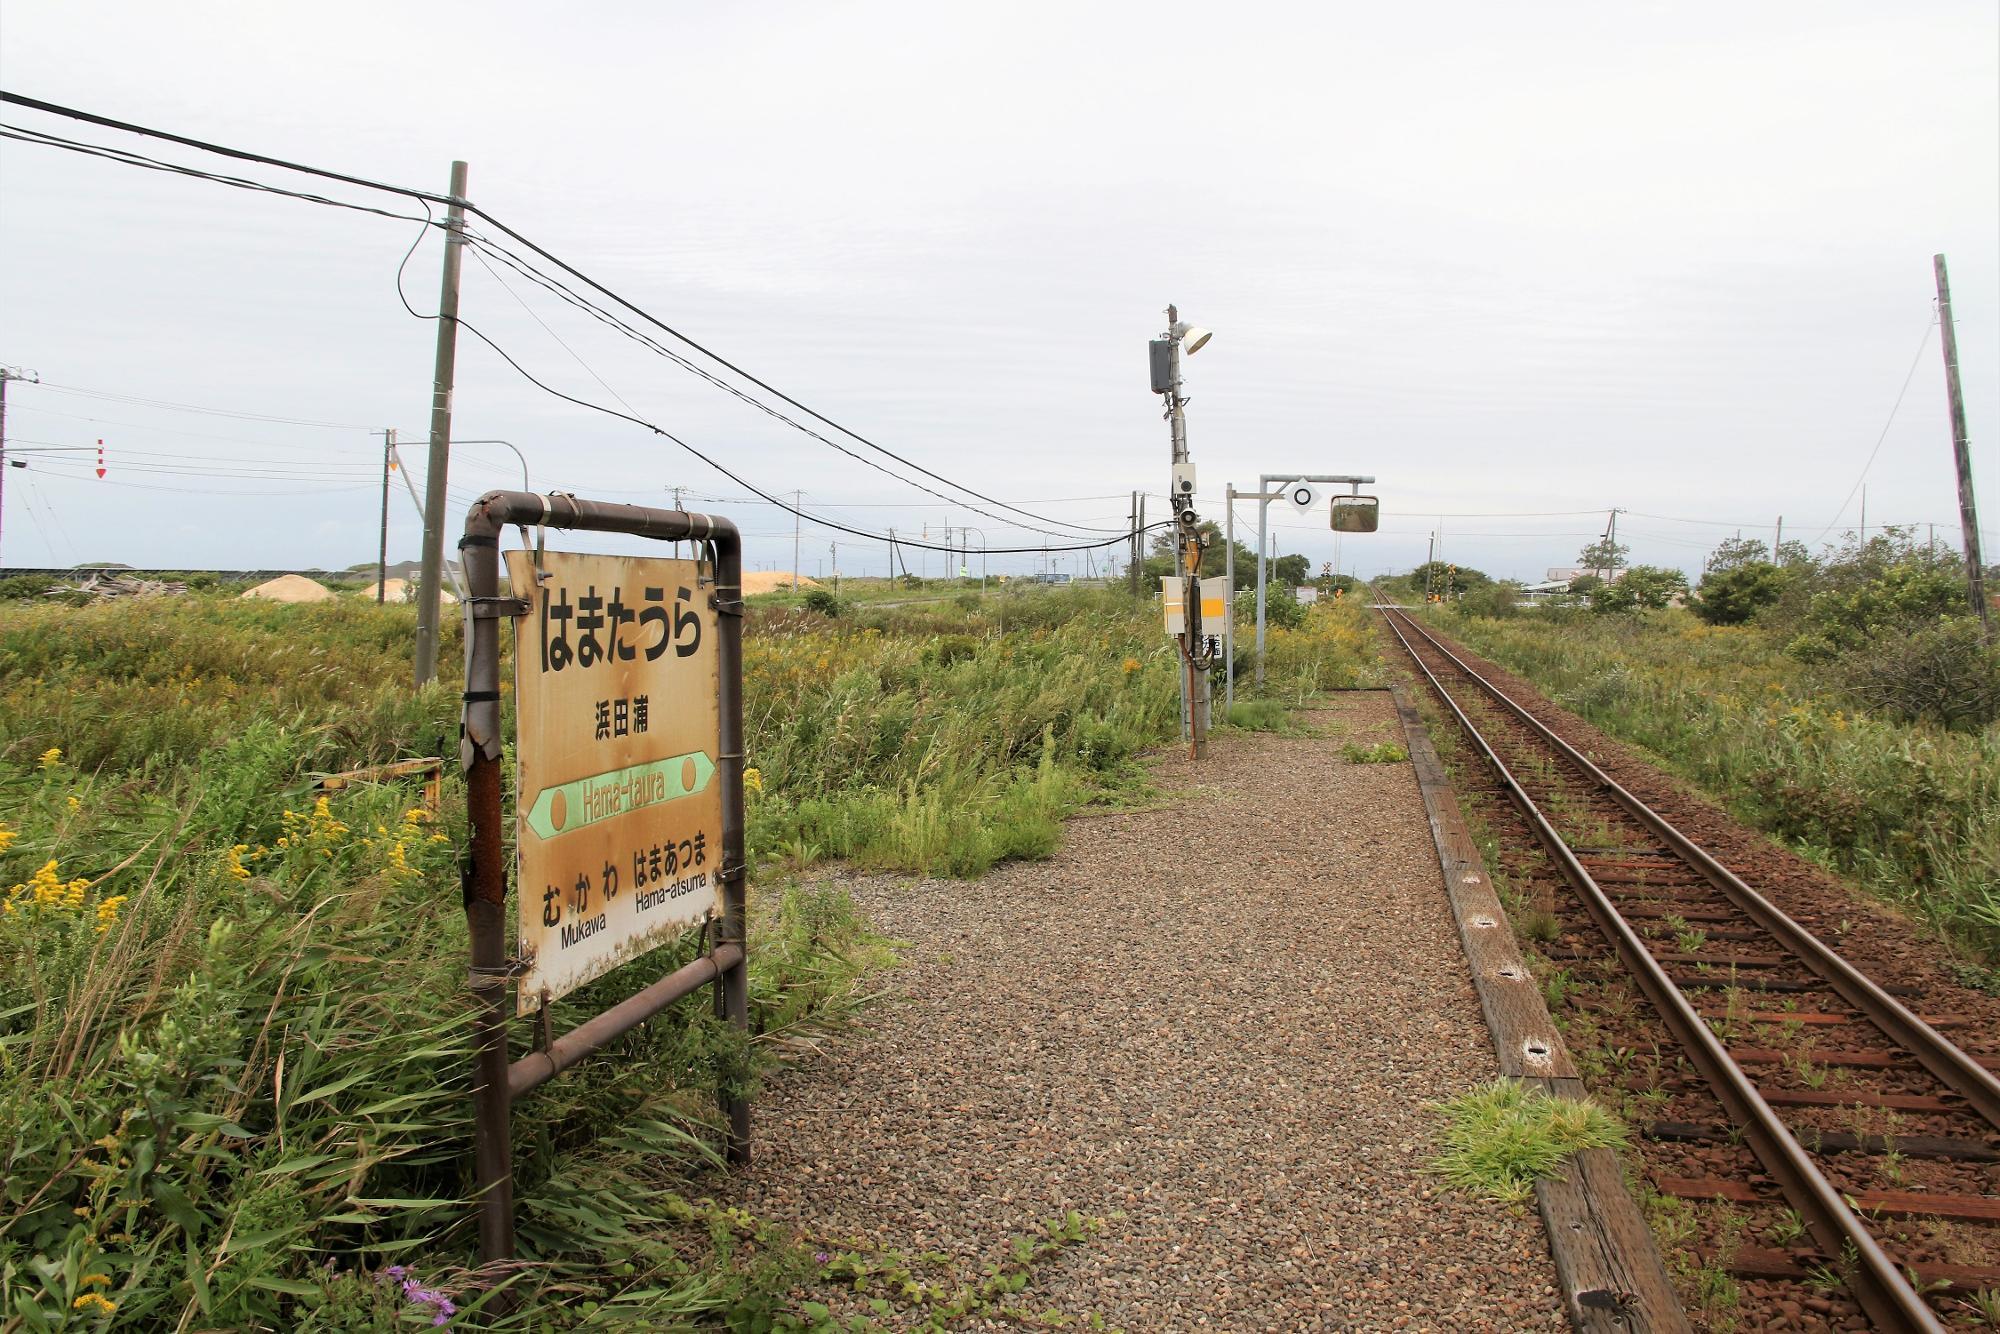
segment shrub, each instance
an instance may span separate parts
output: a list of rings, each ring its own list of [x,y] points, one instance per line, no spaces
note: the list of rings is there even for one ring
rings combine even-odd
[[[814,588],[806,592],[801,604],[805,609],[830,618],[835,618],[841,615],[844,606],[836,595],[824,588]]]
[[[1843,691],[1859,704],[1903,722],[1929,720],[1951,729],[1974,730],[2000,718],[2000,650],[1984,644],[1978,624],[1969,618],[1954,618],[1914,631],[1882,637],[1866,651],[1851,653],[1842,659],[1836,676]]]
[[[1478,585],[1458,597],[1455,606],[1462,614],[1494,618],[1510,617],[1518,613],[1522,586],[1513,580]]]
[[[1857,586],[1829,588],[1812,596],[1803,630],[1788,649],[1803,662],[1826,662],[1848,652],[1866,649],[1888,635],[1916,629],[1958,614],[1966,605],[1963,583],[1948,569],[1915,561],[1895,563]]]
[[[1297,629],[1305,625],[1309,608],[1298,600],[1290,588],[1279,584],[1266,584],[1266,626],[1288,629]],[[1254,626],[1256,617],[1256,598],[1255,589],[1237,594],[1236,613],[1239,623]]]
[[[1712,570],[1704,576],[1689,607],[1704,621],[1717,625],[1732,625],[1746,623],[1762,608],[1776,603],[1783,593],[1787,575],[1778,567],[1765,561],[1754,561],[1723,570]]]

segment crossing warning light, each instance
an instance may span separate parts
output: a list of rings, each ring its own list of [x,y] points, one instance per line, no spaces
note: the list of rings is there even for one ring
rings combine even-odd
[[[100,438],[97,442],[97,458],[95,472],[96,476],[100,479],[104,478],[106,474],[104,446],[104,441]]]

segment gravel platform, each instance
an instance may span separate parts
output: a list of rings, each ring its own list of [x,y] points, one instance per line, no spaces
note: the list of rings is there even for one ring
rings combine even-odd
[[[904,961],[854,1038],[773,1079],[755,1110],[754,1159],[734,1202],[807,1235],[951,1256],[962,1282],[1004,1255],[1009,1238],[1069,1209],[1106,1219],[1103,1231],[1038,1266],[1018,1304],[1138,1330],[1529,1330],[1566,1328],[1545,1240],[1535,1215],[1450,1195],[1432,1173],[1442,1122],[1426,1105],[1496,1076],[1496,1067],[1439,882],[1435,849],[1409,764],[1348,764],[1340,745],[1400,737],[1387,693],[1341,694],[1311,717],[1331,738],[1223,735],[1199,769],[1177,753],[1155,759],[1159,808],[1080,817],[1051,861],[1006,865],[970,883],[855,877],[846,883],[881,932],[906,943]]]

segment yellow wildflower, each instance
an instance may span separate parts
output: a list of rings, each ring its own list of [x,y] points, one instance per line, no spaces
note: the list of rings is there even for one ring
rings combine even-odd
[[[80,799],[73,794],[66,796],[66,806],[69,811],[74,812],[80,809]]]
[[[0,825],[0,852],[4,852],[18,837],[18,831],[9,829],[4,825]]]
[[[51,747],[41,754],[39,758],[40,767],[45,770],[53,768],[60,764],[62,759],[62,751],[60,747]]]
[[[88,1292],[76,1298],[73,1303],[73,1309],[81,1311],[89,1311],[108,1316],[116,1311],[117,1303],[97,1292]]]
[[[743,784],[746,789],[760,793],[764,791],[764,785],[760,769],[755,767],[745,768],[743,775]]]
[[[251,878],[251,873],[242,863],[241,858],[249,849],[247,844],[236,844],[228,851],[225,858],[225,868],[229,874],[238,879],[245,880]]]
[[[1124,660],[1122,664],[1122,670],[1124,674],[1129,675],[1139,670],[1141,665],[1137,658],[1128,656]]]
[[[117,895],[104,898],[97,904],[95,912],[97,933],[103,934],[118,922],[120,908],[129,896]]]
[[[110,1275],[102,1273],[92,1273],[83,1276],[80,1280],[81,1285],[85,1287],[98,1286],[109,1286],[111,1282]]]

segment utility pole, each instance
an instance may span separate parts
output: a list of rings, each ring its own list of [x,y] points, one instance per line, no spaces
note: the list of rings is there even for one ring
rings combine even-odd
[[[794,516],[795,524],[795,534],[792,591],[797,592],[799,585],[800,541],[800,507],[802,503],[802,490],[795,490]]]
[[[1227,609],[1223,639],[1223,650],[1225,662],[1225,719],[1233,709],[1234,695],[1234,624],[1236,613],[1236,591],[1234,583],[1234,540],[1233,533],[1234,503],[1237,493],[1231,482],[1225,486],[1225,514],[1224,537],[1225,559],[1225,586],[1227,590]]]
[[[1435,559],[1437,535],[1434,529],[1430,534],[1425,569],[1426,574],[1425,585],[1425,594],[1426,604],[1431,601],[1436,576],[1435,569]]]
[[[1782,563],[1781,553],[1782,543],[1783,515],[1779,515],[1777,520],[1774,535],[1774,541],[1772,551],[1772,564],[1778,564]]]
[[[449,454],[467,173],[465,161],[452,162],[435,360],[421,567],[414,680],[420,688],[435,677],[440,621]]]
[[[828,567],[832,573],[833,583],[836,594],[839,588],[839,580],[840,576],[837,555],[837,541],[829,543],[829,560]]]
[[[1180,321],[1176,305],[1167,307],[1168,331],[1150,344],[1152,389],[1165,397],[1171,445],[1170,501],[1176,513],[1175,573],[1182,592],[1183,716],[1192,759],[1206,757],[1210,657],[1201,627],[1200,565],[1202,545],[1194,502],[1194,484],[1188,452],[1180,362],[1184,346],[1190,356],[1208,342],[1210,333]]]
[[[669,488],[672,494],[673,508],[677,511],[685,511],[682,498],[687,488],[682,485],[675,485]]]
[[[387,532],[391,470],[397,432],[395,428],[385,428],[381,494],[380,537],[378,552],[378,606],[386,601],[386,568]]]
[[[17,379],[39,384],[39,375],[34,372],[22,373],[0,366],[0,521],[4,520],[4,484],[8,463],[6,457],[6,396],[8,383]]]
[[[1864,481],[1860,488],[1859,540],[1864,549],[1867,542],[1866,508],[1867,496],[1867,489]]]
[[[1951,425],[1958,484],[1958,491],[1970,598],[1975,613],[1981,620],[1983,633],[1989,644],[1993,638],[1993,625],[1984,586],[1984,573],[1969,450],[1969,436],[1961,390],[1956,343],[1945,257],[1937,253],[1934,264]]]

